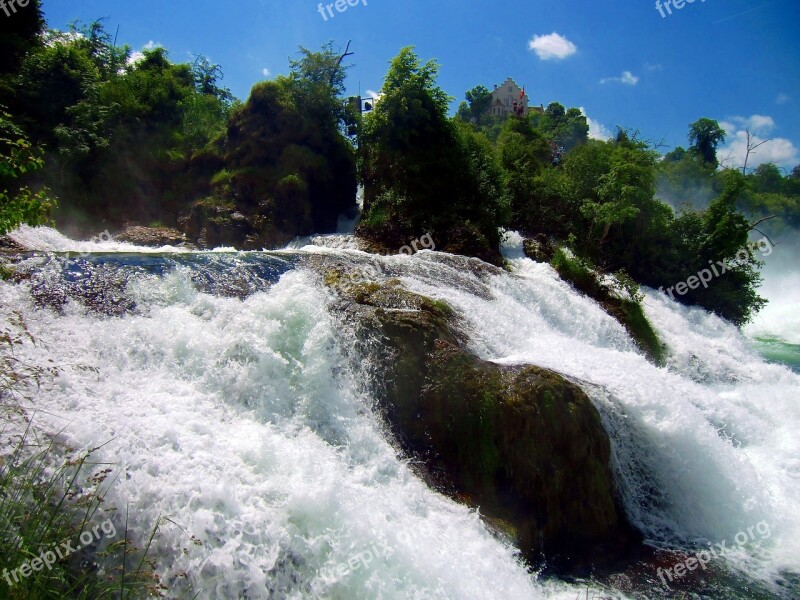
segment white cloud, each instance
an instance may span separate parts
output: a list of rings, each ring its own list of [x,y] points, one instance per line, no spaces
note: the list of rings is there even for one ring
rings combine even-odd
[[[143,51],[146,50],[151,50],[163,47],[161,43],[153,42],[155,41],[151,40],[143,46],[142,51],[133,51],[127,61],[126,66],[130,67],[135,65],[145,58]]]
[[[613,83],[621,83],[627,85],[635,86],[638,82],[640,78],[634,75],[629,71],[624,71],[620,77],[616,77],[606,78],[600,80],[600,84]]]
[[[541,60],[562,60],[576,53],[578,48],[571,42],[564,37],[555,32],[551,34],[539,36],[535,35],[529,42],[529,49],[535,52]]]
[[[262,75],[265,77],[269,77],[271,74],[270,70],[266,67],[262,69]]]
[[[779,93],[776,98],[775,102],[780,105],[785,104],[789,102],[790,98],[787,94],[783,93]]]
[[[582,114],[586,117],[589,128],[588,138],[605,141],[612,137],[611,131],[601,123],[589,117],[583,107],[579,107]]]
[[[657,64],[645,63],[645,70],[649,72],[654,72],[661,71],[663,70],[663,66],[661,64]]]
[[[725,130],[728,135],[733,135],[740,130],[748,130],[753,134],[757,133],[766,135],[775,128],[775,123],[773,118],[769,116],[759,115],[754,115],[747,117],[735,116],[723,121],[719,122],[720,126]]]
[[[134,66],[145,58],[145,56],[142,52],[138,51],[133,51],[125,64],[128,66]]]
[[[747,129],[751,133],[750,147],[767,141],[751,152],[748,160],[748,169],[753,168],[765,163],[773,163],[780,167],[790,168],[800,163],[800,150],[790,140],[783,138],[768,138],[769,133],[777,127],[771,116],[753,115],[749,117],[736,116],[724,121],[720,121],[720,126],[726,131],[727,137],[726,145],[718,149],[717,155],[721,165],[728,167],[743,167],[747,152]]]

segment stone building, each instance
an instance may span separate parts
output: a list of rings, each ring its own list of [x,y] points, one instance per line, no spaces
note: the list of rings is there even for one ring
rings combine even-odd
[[[492,101],[489,113],[493,116],[506,116],[510,114],[526,114],[531,111],[543,112],[544,107],[529,107],[529,98],[510,76],[503,84],[494,86],[492,93]]]

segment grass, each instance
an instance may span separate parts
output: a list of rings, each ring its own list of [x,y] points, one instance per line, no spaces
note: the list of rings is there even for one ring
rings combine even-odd
[[[110,486],[107,482],[112,470],[108,465],[92,462],[92,450],[79,455],[60,459],[61,451],[52,439],[39,439],[30,425],[2,459],[0,470],[0,548],[0,598],[50,599],[139,598],[158,596],[162,588],[146,555],[158,527],[154,529],[146,548],[136,548],[128,538],[127,529],[117,530],[115,510],[104,507],[104,496]]]
[[[58,443],[58,436],[43,435],[36,431],[23,405],[45,378],[60,371],[54,367],[45,369],[28,365],[18,358],[18,350],[25,343],[36,343],[20,314],[12,312],[0,332],[0,409],[5,425],[0,434],[0,599],[88,599],[111,598],[131,599],[163,596],[163,587],[148,554],[159,525],[154,528],[144,548],[137,548],[128,537],[127,519],[122,523],[114,507],[107,507],[104,498],[113,482],[113,466],[93,461],[93,455],[99,448],[79,453]]]

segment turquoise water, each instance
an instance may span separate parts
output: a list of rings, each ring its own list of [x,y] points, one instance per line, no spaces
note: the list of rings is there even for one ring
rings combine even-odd
[[[800,345],[795,344],[791,344],[777,338],[771,337],[757,337],[754,340],[755,349],[768,361],[785,365],[794,371],[800,373]]]

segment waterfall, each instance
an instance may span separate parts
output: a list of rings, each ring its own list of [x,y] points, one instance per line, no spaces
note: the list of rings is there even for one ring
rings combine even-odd
[[[33,278],[18,285],[0,281],[2,317],[19,310],[37,343],[24,346],[19,357],[35,365],[58,364],[61,372],[35,394],[28,409],[39,429],[60,434],[75,448],[93,448],[119,472],[106,502],[129,509],[132,530],[145,538],[160,515],[175,523],[161,528],[154,549],[167,587],[203,598],[574,598],[593,583],[541,580],[521,562],[514,547],[485,527],[478,513],[427,487],[389,439],[363,383],[369,365],[357,366],[349,355],[352,331],[333,309],[334,295],[308,261],[326,256],[400,280],[407,289],[448,303],[458,313],[473,353],[500,364],[532,363],[558,372],[582,386],[599,410],[612,442],[613,468],[628,517],[653,547],[693,549],[735,538],[736,534],[766,521],[771,533],[720,559],[730,568],[771,585],[800,574],[800,376],[783,366],[766,362],[743,333],[703,310],[681,306],[652,290],[645,290],[645,312],[671,353],[666,367],[655,367],[639,351],[620,324],[561,280],[549,265],[530,261],[509,245],[510,272],[484,266],[480,261],[434,252],[381,257],[360,252],[345,236],[308,240],[278,252],[191,252],[168,248],[150,250],[113,242],[74,242],[47,228],[22,228],[15,238],[39,251],[21,263]],[[87,283],[117,289],[98,308],[80,296]]]

